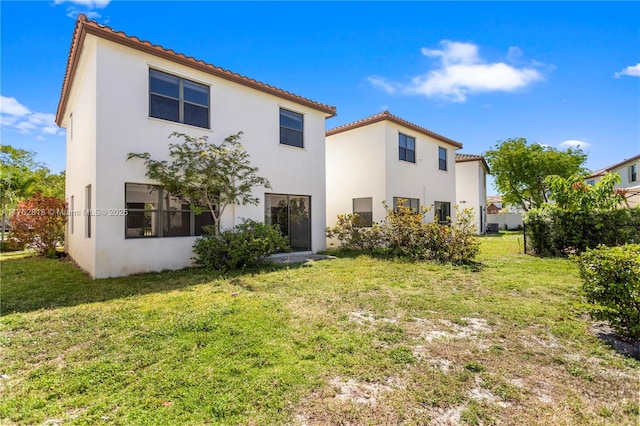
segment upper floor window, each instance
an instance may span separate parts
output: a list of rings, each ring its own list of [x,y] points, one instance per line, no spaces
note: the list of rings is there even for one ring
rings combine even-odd
[[[586,184],[592,186],[596,185],[595,184],[595,180],[593,179],[591,180],[587,180]]]
[[[439,147],[439,170],[447,171],[447,149],[445,148]]]
[[[209,87],[204,85],[150,68],[149,73],[149,116],[162,119],[205,128],[209,128]]]
[[[356,224],[359,227],[371,227],[373,222],[372,219],[372,198],[371,197],[367,198],[353,198],[353,213],[358,215],[358,220]]]
[[[298,113],[283,109],[280,109],[280,143],[286,145],[303,148],[303,115]]]
[[[404,161],[415,163],[415,138],[399,133],[399,160]]]
[[[194,214],[190,209],[188,204],[181,201],[159,186],[142,184],[126,183],[125,188],[126,225],[125,238],[187,236],[198,236],[203,234],[203,226],[213,224],[213,219],[210,211],[205,211],[198,215]]]
[[[634,165],[629,166],[629,182],[636,182],[638,179],[637,175],[638,169],[637,171],[638,167],[637,164],[632,164]]]

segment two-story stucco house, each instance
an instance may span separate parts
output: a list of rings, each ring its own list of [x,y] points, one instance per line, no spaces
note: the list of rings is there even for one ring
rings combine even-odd
[[[458,153],[455,158],[456,180],[456,197],[459,208],[469,208],[473,212],[477,229],[477,233],[481,234],[485,232],[486,224],[487,205],[486,184],[486,175],[490,173],[489,167],[483,156],[479,155],[464,154]]]
[[[211,223],[208,215],[195,216],[188,208],[147,178],[142,160],[126,160],[129,152],[149,152],[153,159],[168,159],[169,134],[176,131],[198,137],[204,136],[217,143],[232,134],[243,131],[242,142],[251,157],[251,165],[259,167],[259,175],[268,178],[273,189],[253,188],[260,205],[233,206],[225,211],[221,226],[232,226],[244,218],[278,224],[289,237],[295,251],[317,251],[325,248],[325,119],[335,115],[335,108],[302,97],[111,29],[79,15],[73,36],[56,121],[67,133],[66,199],[71,213],[67,228],[66,249],[70,256],[93,277],[123,276],[132,273],[182,268],[191,265],[192,246],[203,225]],[[290,215],[291,206],[295,206],[296,214]]]
[[[454,207],[456,200],[456,173],[455,150],[463,147],[460,143],[393,115],[387,111],[326,131],[327,216],[327,225],[333,226],[339,214],[358,213],[366,226],[384,219],[386,214],[382,201],[386,202],[390,207],[394,206],[399,198],[405,199],[409,206],[416,209],[421,205],[434,208],[428,213],[427,220],[436,219],[444,223],[455,219]]]
[[[617,163],[601,169],[594,172],[586,178],[586,183],[592,185],[598,181],[607,173],[616,173],[620,175],[621,181],[615,188],[625,189],[627,193],[627,203],[632,207],[640,205],[640,154]]]

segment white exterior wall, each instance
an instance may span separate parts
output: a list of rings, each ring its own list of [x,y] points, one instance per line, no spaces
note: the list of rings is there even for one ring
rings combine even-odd
[[[65,250],[83,269],[93,276],[96,271],[96,247],[95,222],[92,217],[91,230],[91,237],[87,238],[86,227],[85,205],[87,201],[85,196],[86,186],[91,185],[92,199],[90,205],[95,209],[96,165],[96,89],[97,81],[96,40],[92,38],[87,38],[83,49],[84,53],[78,66],[78,72],[69,99],[67,108],[63,120],[62,127],[66,128],[66,181],[65,185],[66,201],[73,216],[69,216],[66,229]],[[70,205],[73,196],[73,205]]]
[[[141,159],[126,160],[129,152],[149,152],[153,159],[168,158],[168,144],[180,140],[167,137],[175,131],[197,136],[207,136],[211,142],[218,143],[231,134],[243,131],[242,142],[249,152],[252,165],[259,168],[259,175],[268,178],[273,189],[255,188],[255,194],[262,202],[257,206],[228,206],[222,219],[221,227],[231,227],[245,217],[263,222],[265,192],[311,196],[312,251],[325,249],[325,193],[324,142],[325,114],[321,112],[149,55],[98,38],[97,43],[97,83],[95,144],[96,172],[94,194],[95,199],[94,208],[104,211],[125,209],[125,183],[151,183],[145,176],[145,167]],[[196,237],[178,237],[125,239],[125,216],[107,215],[94,218],[95,223],[96,265],[93,270],[87,268],[95,277],[120,276],[132,273],[184,268],[191,265],[192,248]],[[150,67],[208,85],[210,89],[210,130],[149,117],[149,71]],[[304,149],[279,145],[279,111],[281,107],[304,114]],[[83,169],[92,161],[79,161],[73,154],[70,160]],[[75,173],[67,176],[68,181],[76,182],[78,178]]]
[[[385,123],[376,123],[371,125],[336,134],[326,138],[327,214],[327,226],[335,225],[338,214],[353,213],[353,198],[372,198],[373,221],[382,221],[386,215],[382,202],[386,199],[385,142],[384,144]]]
[[[454,206],[456,201],[455,172],[455,147],[441,142],[435,139],[391,122],[385,121],[386,127],[386,199],[390,206],[393,206],[393,197],[416,198],[420,200],[420,204],[426,207],[433,207],[435,201],[449,202],[451,206],[451,220],[455,222],[455,215]],[[399,160],[398,146],[399,142],[399,133],[415,138],[416,152],[416,162],[412,163]],[[447,171],[439,170],[438,150],[439,146],[447,149]],[[426,215],[426,221],[432,221],[434,217],[434,212],[432,208]]]
[[[453,208],[455,201],[455,147],[445,144],[440,144],[436,140],[386,120],[327,136],[327,226],[335,226],[337,214],[353,213],[353,199],[372,197],[373,222],[385,220],[386,213],[382,201],[393,207],[393,197],[418,198],[425,207],[433,206],[434,201],[451,202],[452,219],[456,220]],[[416,141],[416,163],[400,161],[398,151],[399,132],[414,137]],[[438,170],[438,146],[447,147],[448,163],[448,171]],[[433,221],[433,209],[425,219]],[[337,242],[329,241],[330,245]]]
[[[469,208],[473,211],[478,234],[484,233],[486,225],[486,176],[484,167],[481,161],[456,162],[456,188],[457,204],[459,209]]]
[[[523,215],[519,213],[500,213],[496,214],[487,214],[487,223],[498,224],[499,229],[506,230],[512,230],[524,227]]]

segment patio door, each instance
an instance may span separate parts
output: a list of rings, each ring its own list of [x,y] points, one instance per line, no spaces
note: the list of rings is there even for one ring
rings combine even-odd
[[[311,251],[311,231],[310,208],[311,197],[302,195],[274,194],[265,194],[265,223],[278,226],[283,234],[288,238],[293,251]]]

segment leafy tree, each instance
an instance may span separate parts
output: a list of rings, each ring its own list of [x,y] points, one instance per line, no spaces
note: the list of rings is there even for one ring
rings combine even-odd
[[[12,217],[12,238],[23,247],[28,246],[34,248],[42,255],[54,256],[57,244],[64,240],[64,232],[66,220],[66,208],[64,200],[55,197],[43,196],[38,192],[30,198],[20,201]]]
[[[570,149],[562,151],[536,143],[528,144],[526,138],[511,138],[500,142],[484,154],[494,175],[496,188],[503,197],[504,203],[520,207],[525,211],[541,207],[543,203],[548,202],[549,185],[545,178],[555,175],[565,178],[584,172],[583,165],[586,160],[586,154],[579,149]]]
[[[149,153],[129,153],[128,159],[137,158],[143,159],[147,170],[145,176],[159,183],[168,191],[183,201],[189,203],[192,210],[197,213],[202,212],[204,205],[210,210],[213,218],[215,233],[219,228],[220,218],[229,204],[244,205],[248,204],[257,205],[260,200],[252,195],[252,187],[257,186],[271,188],[268,180],[257,175],[258,168],[250,165],[249,155],[240,141],[242,132],[227,137],[219,144],[209,143],[207,136],[197,137],[175,132],[168,137],[182,138],[185,142],[169,144],[169,154],[172,161],[152,159]]]
[[[564,178],[560,176],[551,176],[547,177],[546,182],[550,189],[550,193],[549,198],[555,202],[552,204],[547,204],[546,207],[558,208],[571,211],[588,211],[598,209],[613,209],[626,204],[625,190],[621,189],[616,189],[615,185],[620,183],[621,179],[619,174],[615,173],[607,173],[597,182],[593,185],[584,184],[584,175],[574,175],[568,178]]]

